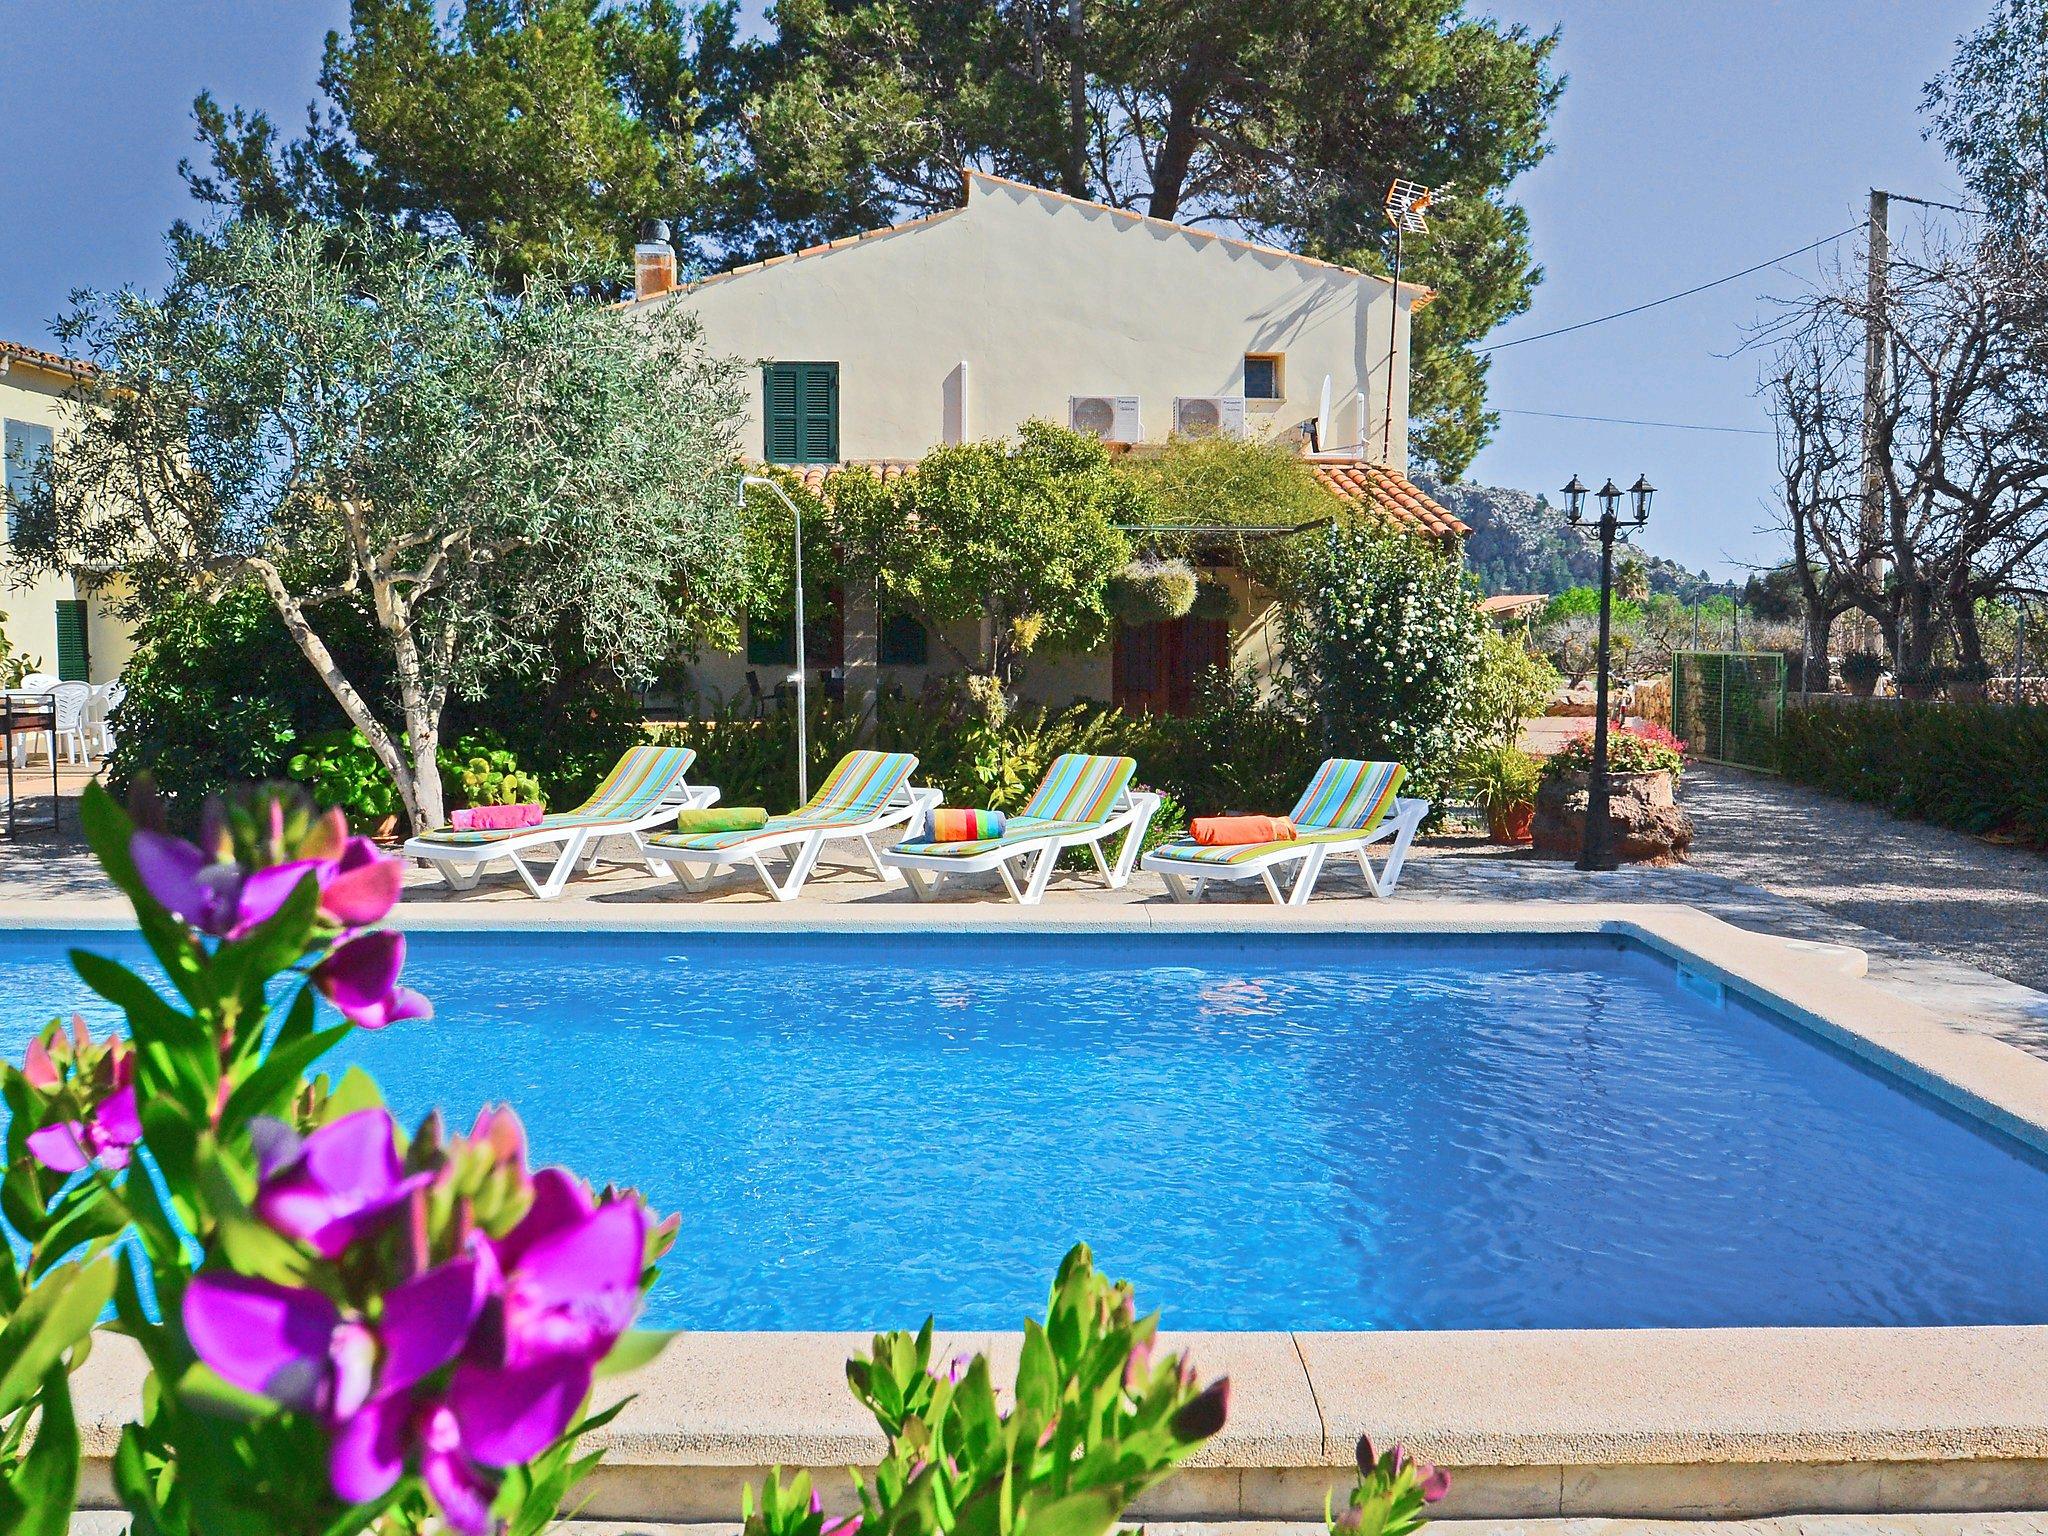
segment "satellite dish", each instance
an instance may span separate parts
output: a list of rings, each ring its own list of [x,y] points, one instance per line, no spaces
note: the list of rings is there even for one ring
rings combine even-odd
[[[1316,442],[1319,450],[1329,443],[1329,429],[1332,398],[1332,376],[1326,373],[1322,382],[1319,407],[1316,422]]]

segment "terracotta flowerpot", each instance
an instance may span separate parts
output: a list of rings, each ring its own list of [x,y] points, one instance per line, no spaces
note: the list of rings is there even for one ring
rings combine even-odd
[[[1491,810],[1487,816],[1491,841],[1501,844],[1526,844],[1531,842],[1534,813],[1534,801],[1524,801]]]
[[[1877,677],[1862,675],[1844,677],[1851,695],[1860,698],[1869,698],[1874,697],[1878,681]]]

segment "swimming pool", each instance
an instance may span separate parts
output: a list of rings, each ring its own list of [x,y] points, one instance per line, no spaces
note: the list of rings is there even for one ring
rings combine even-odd
[[[619,934],[416,933],[408,978],[437,1002],[434,1023],[354,1036],[340,1056],[378,1074],[403,1120],[440,1104],[462,1125],[482,1101],[514,1101],[541,1157],[638,1188],[684,1223],[649,1309],[652,1324],[717,1329],[865,1329],[936,1317],[947,1328],[1009,1327],[1037,1305],[1058,1256],[1079,1237],[1177,1328],[1370,1329],[2048,1322],[2048,1170],[2035,1155],[1735,998],[1684,986],[1671,962],[1622,940],[1592,934],[1506,939],[1287,935]],[[77,942],[145,963],[129,935],[20,931],[0,936],[0,1046],[14,1057],[50,1012],[93,1005],[62,957]]]

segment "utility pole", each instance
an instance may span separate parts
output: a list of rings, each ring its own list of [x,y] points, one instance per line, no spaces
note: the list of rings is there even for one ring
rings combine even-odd
[[[1862,431],[1862,538],[1866,554],[1865,577],[1873,591],[1882,589],[1886,563],[1880,553],[1885,525],[1885,477],[1881,461],[1880,425],[1885,407],[1887,380],[1887,329],[1884,312],[1888,291],[1889,245],[1889,193],[1873,188],[1869,195],[1867,264],[1866,347]],[[1864,643],[1874,651],[1877,647],[1875,618],[1865,615]]]

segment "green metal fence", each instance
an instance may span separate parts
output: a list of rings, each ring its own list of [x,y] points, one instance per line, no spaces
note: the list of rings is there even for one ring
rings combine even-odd
[[[1687,742],[1689,754],[1700,759],[1776,771],[1787,686],[1787,670],[1784,655],[1711,652],[1679,652],[1672,662],[1672,721],[1674,733]]]

